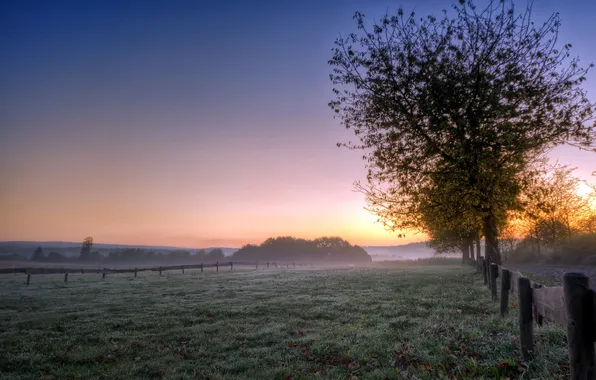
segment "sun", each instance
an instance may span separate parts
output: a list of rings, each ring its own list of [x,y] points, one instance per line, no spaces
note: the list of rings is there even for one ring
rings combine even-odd
[[[590,195],[594,195],[595,190],[586,183],[584,182],[580,182],[578,187],[576,191],[577,194],[583,197],[587,197]]]

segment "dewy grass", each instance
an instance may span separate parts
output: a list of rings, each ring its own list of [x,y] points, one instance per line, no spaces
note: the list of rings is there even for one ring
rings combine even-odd
[[[167,272],[162,278],[152,272],[144,272],[135,278],[131,275],[108,275],[104,281],[100,275],[70,275],[68,284],[62,283],[62,276],[33,276],[30,287],[25,286],[25,275],[1,276],[0,321],[0,379],[292,379],[315,378],[341,379],[538,378],[563,378],[568,375],[564,328],[555,326],[535,327],[536,343],[535,359],[525,363],[520,358],[515,303],[513,299],[511,315],[502,319],[479,275],[469,268],[434,267],[430,268],[369,268],[306,270],[220,271],[189,271],[185,274]]]

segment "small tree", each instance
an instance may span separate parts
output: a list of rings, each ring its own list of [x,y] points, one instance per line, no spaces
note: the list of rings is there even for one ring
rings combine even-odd
[[[556,251],[562,244],[570,239],[574,233],[582,228],[581,222],[591,213],[589,199],[577,193],[581,180],[572,175],[574,168],[556,165],[552,168],[544,168],[536,173],[533,179],[521,194],[521,199],[524,209],[521,215],[522,220],[520,224],[524,227],[524,234],[534,239],[539,250],[541,245],[549,247]]]
[[[32,261],[40,261],[44,259],[45,258],[44,253],[44,252],[41,246],[38,246],[34,251],[34,252],[31,258]]]
[[[93,238],[91,237],[86,237],[83,241],[80,254],[80,259],[85,260],[90,260],[92,255]]]

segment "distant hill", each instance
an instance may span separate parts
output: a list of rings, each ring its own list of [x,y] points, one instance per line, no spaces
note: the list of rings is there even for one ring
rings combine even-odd
[[[53,251],[58,252],[66,256],[74,256],[79,254],[82,242],[74,242],[52,241],[48,242],[24,241],[6,241],[0,243],[0,256],[6,256],[14,254],[20,255],[24,257],[30,257],[37,246],[41,246],[47,252]],[[110,249],[125,248],[138,248],[162,252],[177,250],[185,250],[194,253],[201,248],[195,248],[167,246],[134,245],[118,244],[114,244],[94,243],[93,248],[101,253],[107,253]],[[209,247],[204,249],[208,251],[214,248],[221,248],[226,256],[230,256],[240,248],[220,247]]]
[[[434,257],[435,251],[427,247],[426,242],[417,242],[402,245],[388,246],[362,246],[373,259],[373,261],[394,260],[415,260],[419,258],[423,258]]]

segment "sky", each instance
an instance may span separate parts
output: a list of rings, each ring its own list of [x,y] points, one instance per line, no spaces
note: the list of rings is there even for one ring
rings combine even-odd
[[[337,234],[359,245],[391,245],[423,240],[424,235],[408,234],[405,239],[388,232],[365,209],[364,196],[353,191],[352,182],[363,179],[366,173],[361,152],[338,148],[336,143],[355,139],[334,118],[327,104],[333,97],[328,64],[335,37],[356,30],[352,16],[357,9],[373,19],[400,6],[421,15],[441,13],[452,1],[261,0],[249,1],[108,0],[63,1],[3,0],[0,4],[0,240],[80,241],[87,235],[102,243],[165,245],[190,247],[221,246],[237,247],[249,243],[259,243],[271,236],[290,235],[308,238]],[[562,15],[561,41],[570,42],[583,62],[596,62],[592,36],[596,36],[596,1],[534,0],[538,19],[558,10]],[[596,168],[596,155],[560,147],[551,153],[552,160],[578,167],[576,174],[587,180]],[[587,78],[588,98],[596,101],[596,73]]]

